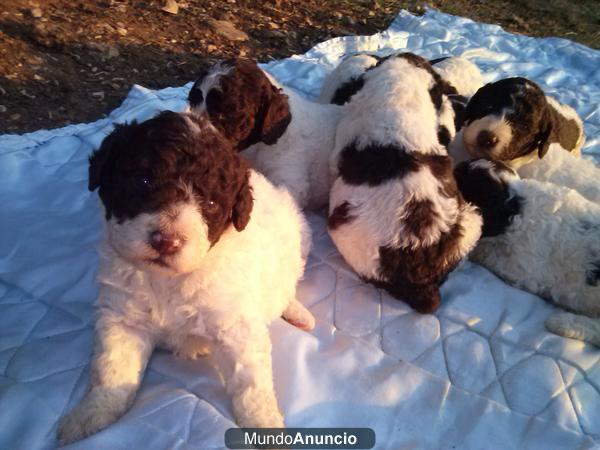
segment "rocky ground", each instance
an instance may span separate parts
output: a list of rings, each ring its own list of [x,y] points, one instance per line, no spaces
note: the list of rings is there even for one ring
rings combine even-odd
[[[385,0],[188,0],[88,0],[2,0],[0,8],[0,132],[18,133],[96,120],[118,106],[134,83],[153,88],[181,85],[193,79],[204,66],[224,57],[243,56],[265,61],[304,52],[317,43],[335,36],[374,33],[385,29],[402,8],[420,14],[426,6],[490,23],[496,23],[511,31],[538,36],[562,36],[600,49],[600,3],[596,0],[503,0],[491,1],[443,0],[426,2]]]

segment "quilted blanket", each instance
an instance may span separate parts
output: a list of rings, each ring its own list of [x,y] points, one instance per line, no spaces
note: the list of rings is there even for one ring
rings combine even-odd
[[[318,319],[314,333],[303,332],[280,320],[272,325],[274,375],[277,393],[288,427],[370,427],[375,430],[377,449],[584,449],[600,447],[600,349],[547,333],[542,323],[554,308],[535,296],[510,287],[482,267],[467,262],[453,273],[443,287],[443,306],[435,315],[419,315],[387,294],[361,282],[345,264],[327,236],[324,216],[309,212],[315,243],[298,294]],[[122,105],[103,120],[20,136],[0,135],[0,407],[0,449],[46,449],[56,447],[55,433],[58,419],[83,397],[88,381],[93,334],[93,304],[97,291],[94,279],[97,264],[96,249],[102,224],[96,195],[87,192],[87,157],[117,122],[147,119],[162,109],[182,110],[190,84],[154,92],[136,85]],[[584,155],[600,160],[600,53],[561,38],[536,39],[509,34],[498,28],[430,10],[421,18],[402,11],[387,31],[371,36],[337,38],[317,45],[307,53],[264,66],[281,82],[315,98],[323,79],[345,53],[366,50],[383,54],[400,49],[416,52],[424,56],[463,55],[478,63],[487,81],[514,75],[528,76],[560,100],[573,106],[584,119],[587,138]],[[190,362],[157,350],[152,359],[132,408],[121,420],[100,433],[70,446],[74,449],[222,449],[225,429],[234,426],[230,402],[211,358]]]

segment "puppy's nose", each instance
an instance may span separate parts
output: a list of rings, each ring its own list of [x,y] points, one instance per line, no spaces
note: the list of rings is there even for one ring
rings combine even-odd
[[[478,147],[488,149],[494,146],[498,141],[498,137],[490,131],[486,130],[482,130],[477,137],[477,143]]]
[[[150,236],[150,244],[156,251],[162,255],[170,255],[176,253],[181,249],[182,243],[180,239],[174,235],[169,234],[158,231],[153,231]]]

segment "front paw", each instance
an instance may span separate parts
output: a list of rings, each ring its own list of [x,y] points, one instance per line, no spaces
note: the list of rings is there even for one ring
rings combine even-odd
[[[284,419],[278,407],[274,393],[265,390],[249,389],[247,391],[233,399],[233,404],[234,414],[236,422],[240,428],[285,428]]]
[[[80,440],[93,434],[105,428],[115,422],[125,411],[127,404],[122,395],[114,395],[114,393],[104,392],[98,392],[98,390],[92,390],[81,403],[71,412],[63,418],[59,426],[57,436],[60,444],[65,445]]]

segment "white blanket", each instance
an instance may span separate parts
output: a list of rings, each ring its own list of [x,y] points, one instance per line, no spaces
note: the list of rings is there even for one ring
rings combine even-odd
[[[279,320],[272,326],[274,375],[277,393],[288,427],[361,426],[375,429],[378,449],[585,449],[600,446],[600,351],[594,347],[546,333],[542,324],[553,308],[537,297],[512,288],[481,267],[467,262],[443,285],[443,307],[434,315],[419,315],[397,300],[360,281],[346,266],[328,238],[323,216],[309,213],[315,244],[298,298],[313,311],[318,321],[315,331],[307,334]],[[164,109],[181,110],[190,84],[154,92],[135,85],[122,105],[108,119],[20,136],[0,135],[0,449],[42,449],[55,447],[56,422],[81,399],[87,386],[93,334],[92,310],[97,288],[94,281],[101,224],[97,195],[87,192],[87,157],[113,127],[111,123],[145,119]],[[346,52],[366,50],[384,53],[405,48],[427,57],[465,54],[481,67],[488,81],[515,74],[530,77],[558,99],[575,107],[583,117],[588,138],[584,154],[600,159],[600,53],[562,39],[535,39],[504,33],[500,28],[430,11],[422,18],[402,12],[387,31],[373,36],[338,38],[318,45],[307,53],[265,66],[280,81],[314,98],[325,76]],[[143,385],[130,411],[113,426],[71,447],[82,449],[133,448],[224,449],[223,434],[233,424],[230,402],[211,359],[190,362],[156,351],[145,375]]]

